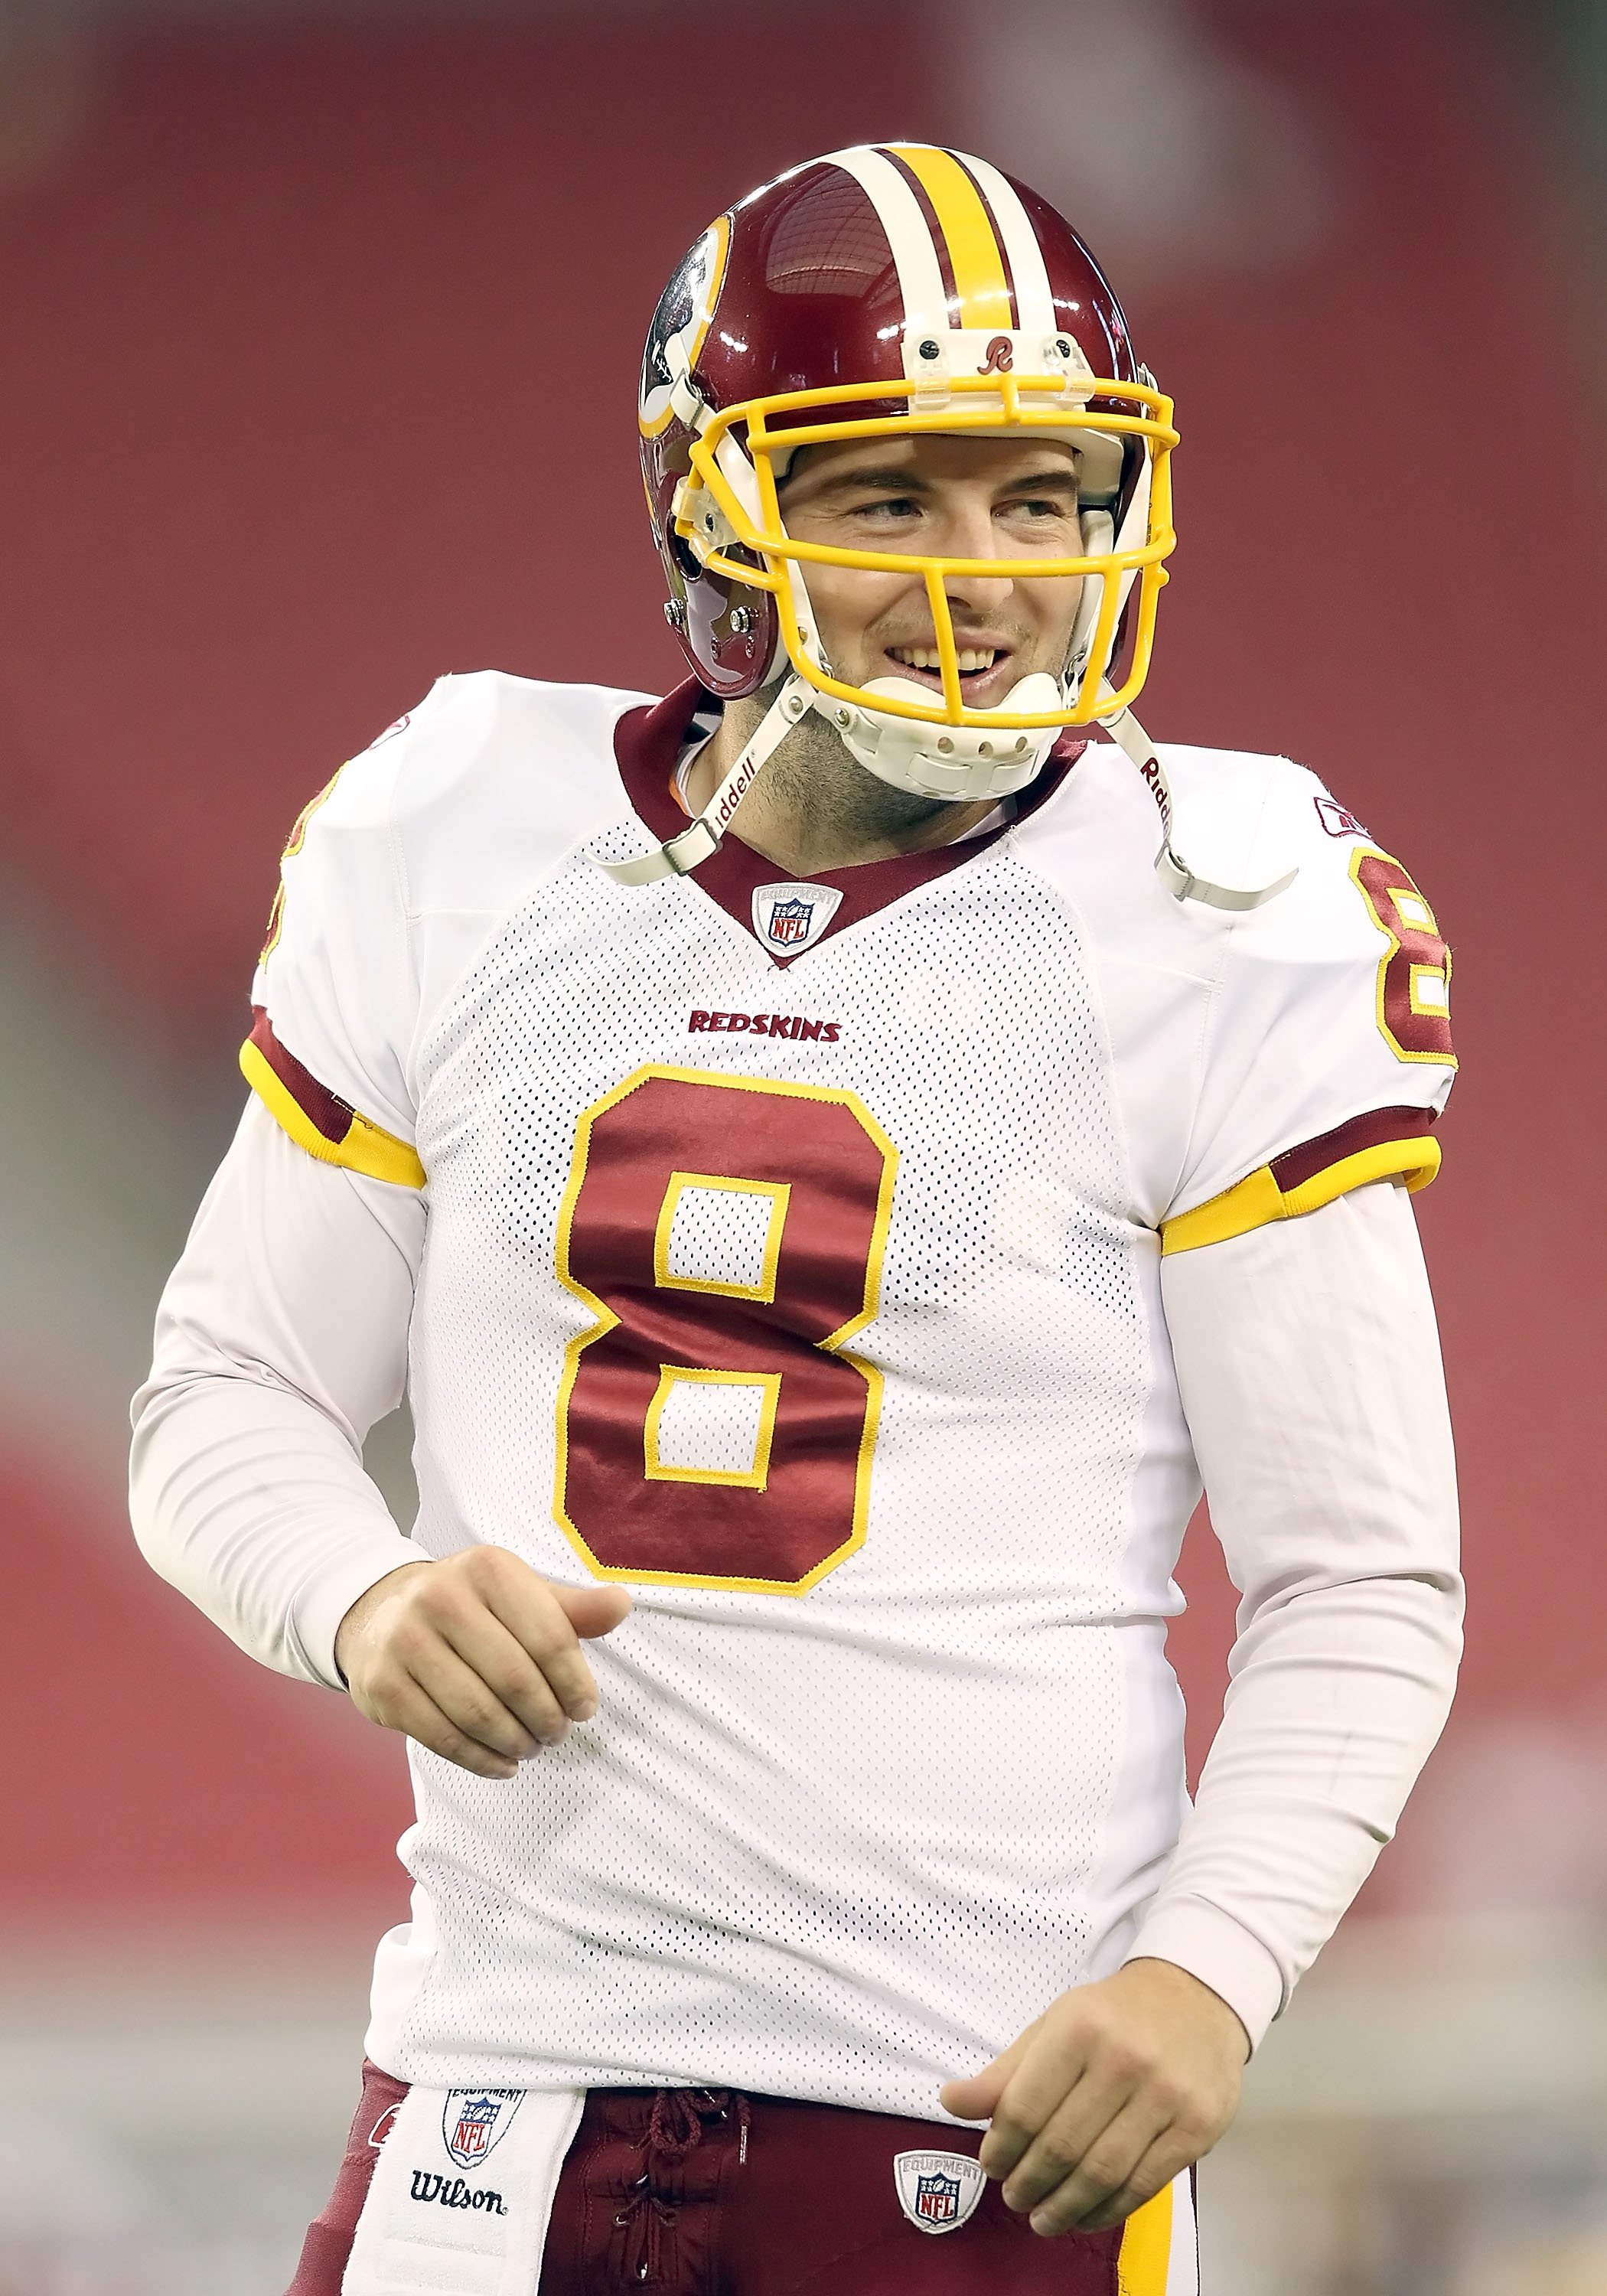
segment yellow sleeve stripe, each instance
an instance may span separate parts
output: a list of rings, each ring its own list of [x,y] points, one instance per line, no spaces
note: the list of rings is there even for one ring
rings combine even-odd
[[[243,1076],[283,1130],[300,1147],[318,1160],[395,1185],[422,1188],[427,1176],[414,1148],[353,1111],[346,1132],[339,1140],[329,1138],[307,1115],[254,1041],[249,1038],[241,1048],[240,1064]]]
[[[1403,1175],[1413,1193],[1429,1185],[1439,1170],[1441,1152],[1437,1140],[1424,1136],[1371,1144],[1341,1156],[1287,1191],[1279,1186],[1273,1165],[1266,1165],[1204,1204],[1161,1225],[1162,1252],[1169,1254],[1229,1239],[1275,1221],[1300,1217],[1369,1182]]]

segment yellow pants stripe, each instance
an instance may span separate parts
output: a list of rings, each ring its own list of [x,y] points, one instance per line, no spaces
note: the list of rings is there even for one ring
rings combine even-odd
[[[1172,2238],[1173,2190],[1169,2183],[1127,2219],[1119,2256],[1118,2296],[1167,2296]]]

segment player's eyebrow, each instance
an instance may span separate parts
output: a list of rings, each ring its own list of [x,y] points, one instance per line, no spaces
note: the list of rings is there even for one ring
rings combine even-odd
[[[935,482],[915,472],[891,471],[881,465],[842,472],[823,482],[816,499],[825,499],[846,492],[873,490],[896,496],[932,495]],[[997,491],[1004,493],[1026,491],[1059,491],[1076,496],[1078,481],[1074,468],[1058,465],[1025,472],[1004,482]]]

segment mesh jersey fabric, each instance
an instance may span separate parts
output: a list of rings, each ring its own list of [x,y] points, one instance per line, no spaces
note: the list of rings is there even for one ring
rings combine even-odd
[[[1159,1301],[1160,1227],[1363,1110],[1442,1102],[1450,1067],[1397,1059],[1376,1020],[1381,937],[1313,803],[1317,784],[1286,761],[1168,750],[1191,840],[1254,865],[1293,850],[1302,871],[1282,906],[1234,922],[1172,902],[1153,880],[1152,800],[1125,760],[1095,747],[1024,822],[778,968],[750,929],[690,879],[620,889],[586,861],[645,849],[613,755],[614,727],[642,697],[486,676],[445,681],[398,734],[345,770],[286,861],[280,932],[254,990],[280,1040],[323,1086],[418,1151],[429,1219],[410,1350],[423,1548],[437,1554],[489,1539],[570,1584],[601,1568],[634,1585],[633,1616],[592,1653],[602,1716],[504,1784],[477,1780],[414,1747],[414,1921],[381,1948],[370,2053],[411,2081],[581,2087],[705,2083],[923,2116],[941,2079],[988,2059],[1070,1980],[1115,1968],[1169,1856],[1184,1809],[1180,1699],[1163,1650],[1177,1546],[1199,1489]],[[780,1009],[820,1035],[711,1029],[709,1017]]]

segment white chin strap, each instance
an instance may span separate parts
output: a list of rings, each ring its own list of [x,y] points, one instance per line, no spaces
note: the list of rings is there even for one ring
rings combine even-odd
[[[1135,764],[1151,792],[1161,818],[1163,835],[1154,865],[1163,885],[1178,901],[1192,900],[1228,912],[1243,912],[1258,908],[1287,889],[1299,873],[1293,866],[1270,884],[1258,888],[1234,888],[1195,876],[1172,843],[1176,813],[1169,784],[1157,750],[1128,708],[1101,720],[1108,733]]]
[[[795,673],[787,680],[704,809],[664,846],[633,861],[590,861],[617,884],[651,884],[659,877],[682,877],[720,849],[735,812],[766,764],[812,704],[837,732],[857,761],[896,788],[960,803],[1007,796],[1028,783],[1057,742],[1059,726],[991,733],[972,726],[939,726],[839,703]],[[1155,873],[1175,900],[1199,900],[1213,909],[1257,909],[1296,882],[1297,870],[1286,870],[1273,885],[1234,886],[1196,876],[1173,844],[1173,799],[1164,764],[1130,709],[1101,721],[1137,767],[1161,817],[1161,848],[1155,857]],[[1056,710],[1064,691],[1057,678],[1037,670],[1011,690],[1005,708]],[[881,677],[865,691],[907,691],[925,701],[929,691],[909,677]]]
[[[812,688],[797,674],[789,677],[755,732],[701,813],[693,818],[687,828],[649,855],[624,862],[607,861],[588,854],[594,865],[618,883],[636,887],[671,874],[686,874],[717,852],[738,807],[764,765],[807,709]]]

